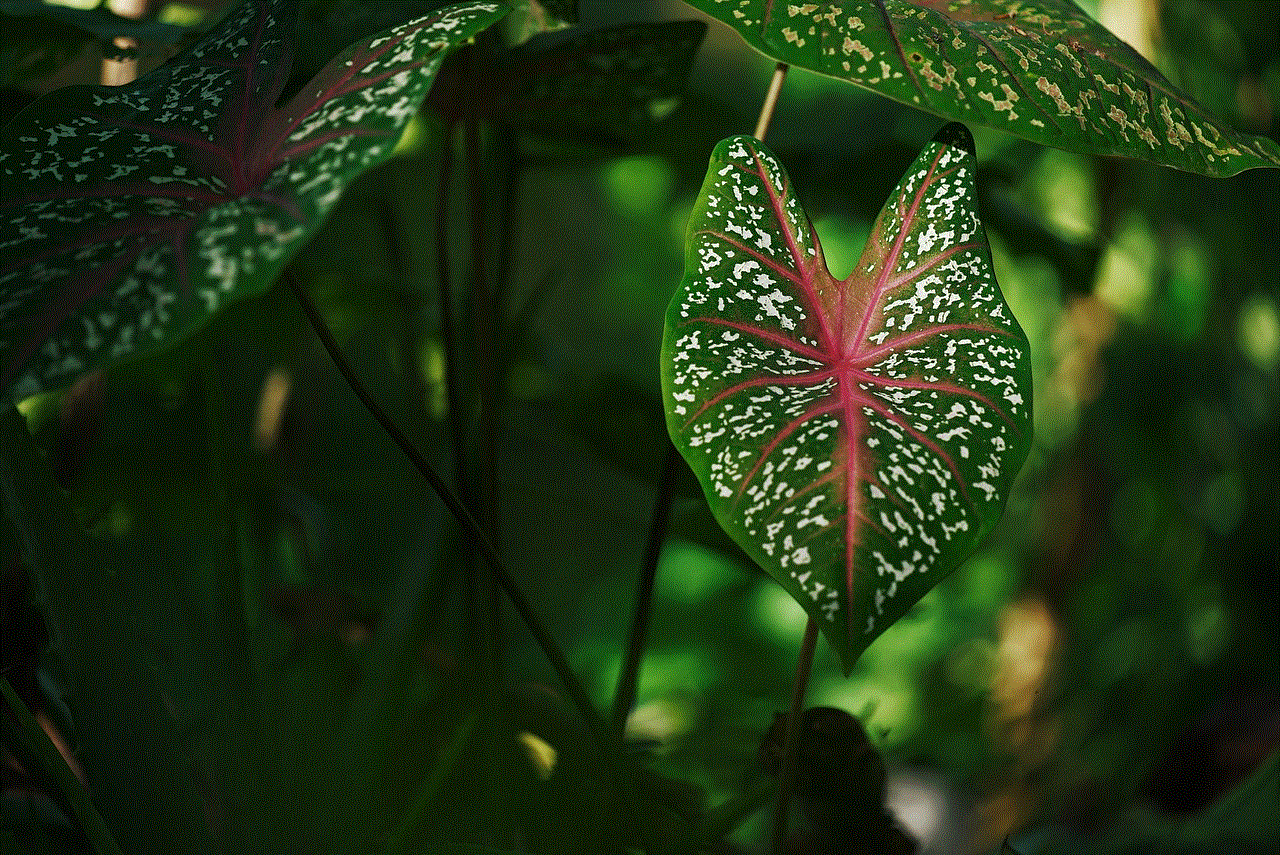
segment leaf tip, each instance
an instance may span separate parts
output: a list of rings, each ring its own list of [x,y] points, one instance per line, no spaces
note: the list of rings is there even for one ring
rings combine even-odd
[[[976,156],[976,148],[972,134],[964,124],[957,122],[951,122],[936,133],[932,141],[963,149],[971,155]]]

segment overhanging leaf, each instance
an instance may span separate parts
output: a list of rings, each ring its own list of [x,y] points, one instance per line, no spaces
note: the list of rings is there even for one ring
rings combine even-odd
[[[352,45],[284,105],[275,104],[287,80],[293,37],[290,2],[246,2],[189,52],[131,85],[119,87],[68,87],[36,102],[0,131],[0,206],[0,362],[6,394],[15,399],[58,385],[81,373],[165,345],[193,329],[229,300],[266,290],[298,248],[314,233],[349,181],[389,155],[402,129],[419,107],[446,52],[501,17],[507,9],[495,1],[459,4]]]
[[[120,36],[163,45],[174,45],[184,33],[184,27],[155,20],[126,18],[116,14],[104,5],[86,9],[44,2],[40,0],[0,0],[0,14],[17,18],[45,18],[72,27],[106,41]]]
[[[730,536],[801,603],[839,654],[847,672],[869,642],[971,553],[999,519],[1010,483],[1024,460],[1031,442],[1029,344],[999,292],[974,197],[973,139],[962,125],[951,124],[925,148],[882,209],[858,264],[844,282],[829,274],[815,233],[782,167],[758,140],[743,136],[718,144],[689,224],[685,277],[668,310],[663,348],[663,390],[669,432],[701,482],[712,511]]]
[[[361,41],[383,31],[442,10],[451,4],[446,0],[395,0],[391,2],[368,2],[364,0],[291,0],[290,5],[295,7],[299,29],[306,37],[298,41],[290,74],[290,84],[285,91],[292,92],[318,73],[338,53],[354,42]]]
[[[553,35],[537,36],[490,67],[478,70],[474,85],[458,87],[440,86],[432,96],[433,106],[449,115],[489,119],[523,129],[559,136],[591,136],[634,137],[670,111],[683,89],[707,27],[702,21],[670,21],[622,25],[580,34],[556,42]]]
[[[1280,166],[1280,144],[1268,138],[1240,133],[1219,121],[1166,80],[1154,66],[1067,0],[848,0],[844,2],[798,3],[773,0],[689,0],[690,4],[733,27],[754,48],[779,61],[838,78],[949,119],[990,126],[1042,144],[1080,152],[1128,156],[1210,176],[1228,176],[1250,168]]]

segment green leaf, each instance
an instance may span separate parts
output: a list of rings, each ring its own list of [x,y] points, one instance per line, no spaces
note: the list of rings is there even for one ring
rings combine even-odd
[[[446,114],[486,119],[558,137],[601,136],[619,138],[633,138],[670,112],[683,91],[695,56],[707,29],[702,21],[669,21],[656,23],[630,24],[584,33],[548,46],[548,37],[535,37],[504,60],[478,72],[478,83],[460,90],[460,96],[440,98],[449,88],[442,85],[433,96],[433,105]]]
[[[663,390],[669,432],[701,482],[715,518],[744,550],[790,592],[820,626],[848,672],[866,645],[970,554],[1000,518],[1009,485],[1028,453],[1031,430],[1029,351],[1027,341],[999,292],[974,199],[975,162],[972,139],[963,125],[951,124],[925,148],[882,209],[854,272],[842,282],[828,272],[819,242],[782,167],[758,140],[743,136],[718,144],[689,224],[685,277],[668,310],[663,348]]]
[[[1214,118],[1162,76],[1156,68],[1068,0],[892,0],[808,3],[776,2],[772,0],[688,0],[694,6],[733,27],[752,47],[779,61],[845,80],[893,99],[949,119],[993,127],[1035,142],[1078,152],[1127,156],[1210,176],[1228,176],[1250,168],[1280,166],[1280,144],[1268,138],[1240,133]]]
[[[69,26],[108,42],[115,37],[125,37],[162,45],[174,45],[184,33],[183,27],[151,19],[130,19],[116,14],[104,5],[86,9],[34,0],[0,0],[0,14],[17,18],[43,18]]]
[[[0,131],[0,206],[0,358],[5,392],[15,399],[64,383],[82,372],[159,348],[189,332],[231,300],[264,291],[317,228],[351,179],[388,157],[403,128],[422,102],[445,53],[500,18],[507,10],[495,1],[460,4],[369,38],[348,48],[285,104],[276,106],[288,75],[293,39],[291,3],[247,2],[185,55],[132,84],[119,87],[68,87],[37,101]]]
[[[540,33],[553,32],[575,25],[578,21],[577,0],[514,0],[515,13],[508,21],[514,42],[518,44]]]
[[[0,678],[0,697],[16,724],[14,731],[22,745],[23,753],[35,759],[36,770],[52,779],[62,799],[67,803],[94,851],[100,855],[120,855],[121,851],[89,797],[84,786],[76,777],[36,718],[14,690],[7,678]]]
[[[451,4],[446,0],[395,0],[391,2],[368,2],[364,0],[293,0],[300,30],[306,36],[297,43],[290,75],[290,84],[285,91],[292,92],[318,73],[335,55],[354,42],[364,40],[380,32],[439,11]]]
[[[16,407],[0,409],[0,509],[20,548],[20,563],[32,572],[54,645],[53,655],[65,663],[70,680],[79,756],[94,787],[94,806],[126,852],[140,851],[138,831],[145,829],[146,840],[190,843],[202,835],[206,818],[193,783],[199,774],[187,749],[190,735],[182,733],[166,697],[166,675],[154,648],[159,626],[179,637],[186,628],[175,616],[183,609],[182,600],[136,578],[146,573],[144,560],[85,535]],[[91,814],[77,808],[78,818],[98,840],[104,834]],[[149,810],[140,814],[137,805],[147,805]]]

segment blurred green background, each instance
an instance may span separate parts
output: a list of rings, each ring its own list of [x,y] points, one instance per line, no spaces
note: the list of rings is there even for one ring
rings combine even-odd
[[[976,128],[981,205],[1002,289],[1033,345],[1036,441],[992,541],[872,646],[848,680],[820,646],[808,699],[858,714],[890,765],[890,806],[932,853],[991,851],[1009,834],[1018,851],[1173,851],[1160,830],[1201,810],[1259,768],[1280,746],[1279,554],[1280,508],[1280,172],[1260,170],[1217,181],[1136,162],[1063,153]],[[400,829],[445,851],[511,851],[541,833],[567,850],[608,819],[594,799],[600,774],[554,677],[513,612],[492,609],[460,537],[435,497],[343,384],[286,287],[233,307],[177,349],[24,403],[20,409],[101,550],[101,578],[91,593],[97,639],[49,639],[27,621],[37,598],[19,561],[7,565],[3,664],[32,706],[58,707],[103,816],[133,851],[316,851]],[[505,185],[517,191],[495,366],[510,399],[495,415],[496,539],[500,550],[603,709],[612,697],[665,445],[657,369],[663,310],[682,273],[684,224],[716,141],[752,128],[773,65],[713,23],[679,108],[642,138],[617,144],[521,135],[511,149],[486,139],[489,201],[499,210]],[[659,570],[651,636],[629,732],[650,743],[653,770],[697,786],[714,805],[758,781],[757,748],[774,712],[785,708],[805,615],[717,530],[690,474],[682,473]],[[296,264],[366,385],[442,471],[451,472],[435,264],[441,122],[424,111],[394,159],[362,180]],[[768,139],[794,179],[837,276],[849,272],[881,203],[941,120],[793,69]],[[1244,131],[1280,137],[1280,3],[1192,0],[1084,3],[1206,107]],[[581,3],[582,25],[695,16],[679,3]],[[470,242],[461,180],[447,188],[454,267],[467,270]],[[1272,844],[1275,818],[1221,818],[1220,834]],[[766,826],[763,814],[747,820],[734,839],[754,852]],[[540,789],[538,742],[555,748],[550,795]],[[6,818],[20,839],[35,810],[7,803]],[[471,371],[478,355],[464,334],[460,364]],[[67,695],[67,658],[85,677]]]

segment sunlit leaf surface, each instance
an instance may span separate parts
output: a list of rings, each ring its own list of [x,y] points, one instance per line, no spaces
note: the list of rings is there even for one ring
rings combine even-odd
[[[351,179],[388,156],[409,118],[416,112],[446,51],[489,25],[507,11],[496,1],[460,4],[364,40],[343,52],[284,105],[276,105],[289,74],[293,27],[293,3],[247,2],[186,54],[132,84],[119,87],[69,87],[37,101],[0,132],[0,207],[0,355],[5,393],[15,399],[61,384],[77,374],[162,346],[187,332],[232,300],[269,287],[294,252],[312,235]]]
[[[758,140],[731,137],[717,146],[689,226],[685,277],[668,311],[663,350],[663,386],[669,432],[700,480],[716,518],[745,551],[782,584],[818,622],[848,670],[865,646],[971,552],[1000,517],[1010,483],[1027,455],[1030,438],[1030,367],[1027,341],[999,292],[975,202],[973,142],[965,127],[953,123],[927,146],[885,204],[854,272],[843,282],[829,274],[816,236],[784,171]]]
[[[1280,144],[1268,138],[1239,133],[1213,117],[1163,77],[1156,68],[1068,0],[852,0],[845,2],[797,3],[774,0],[688,0],[694,6],[732,26],[753,47],[779,61],[843,79],[899,101],[953,120],[990,126],[1042,144],[1075,151],[1133,157],[1207,175],[1226,176],[1254,167],[1280,166]]]

